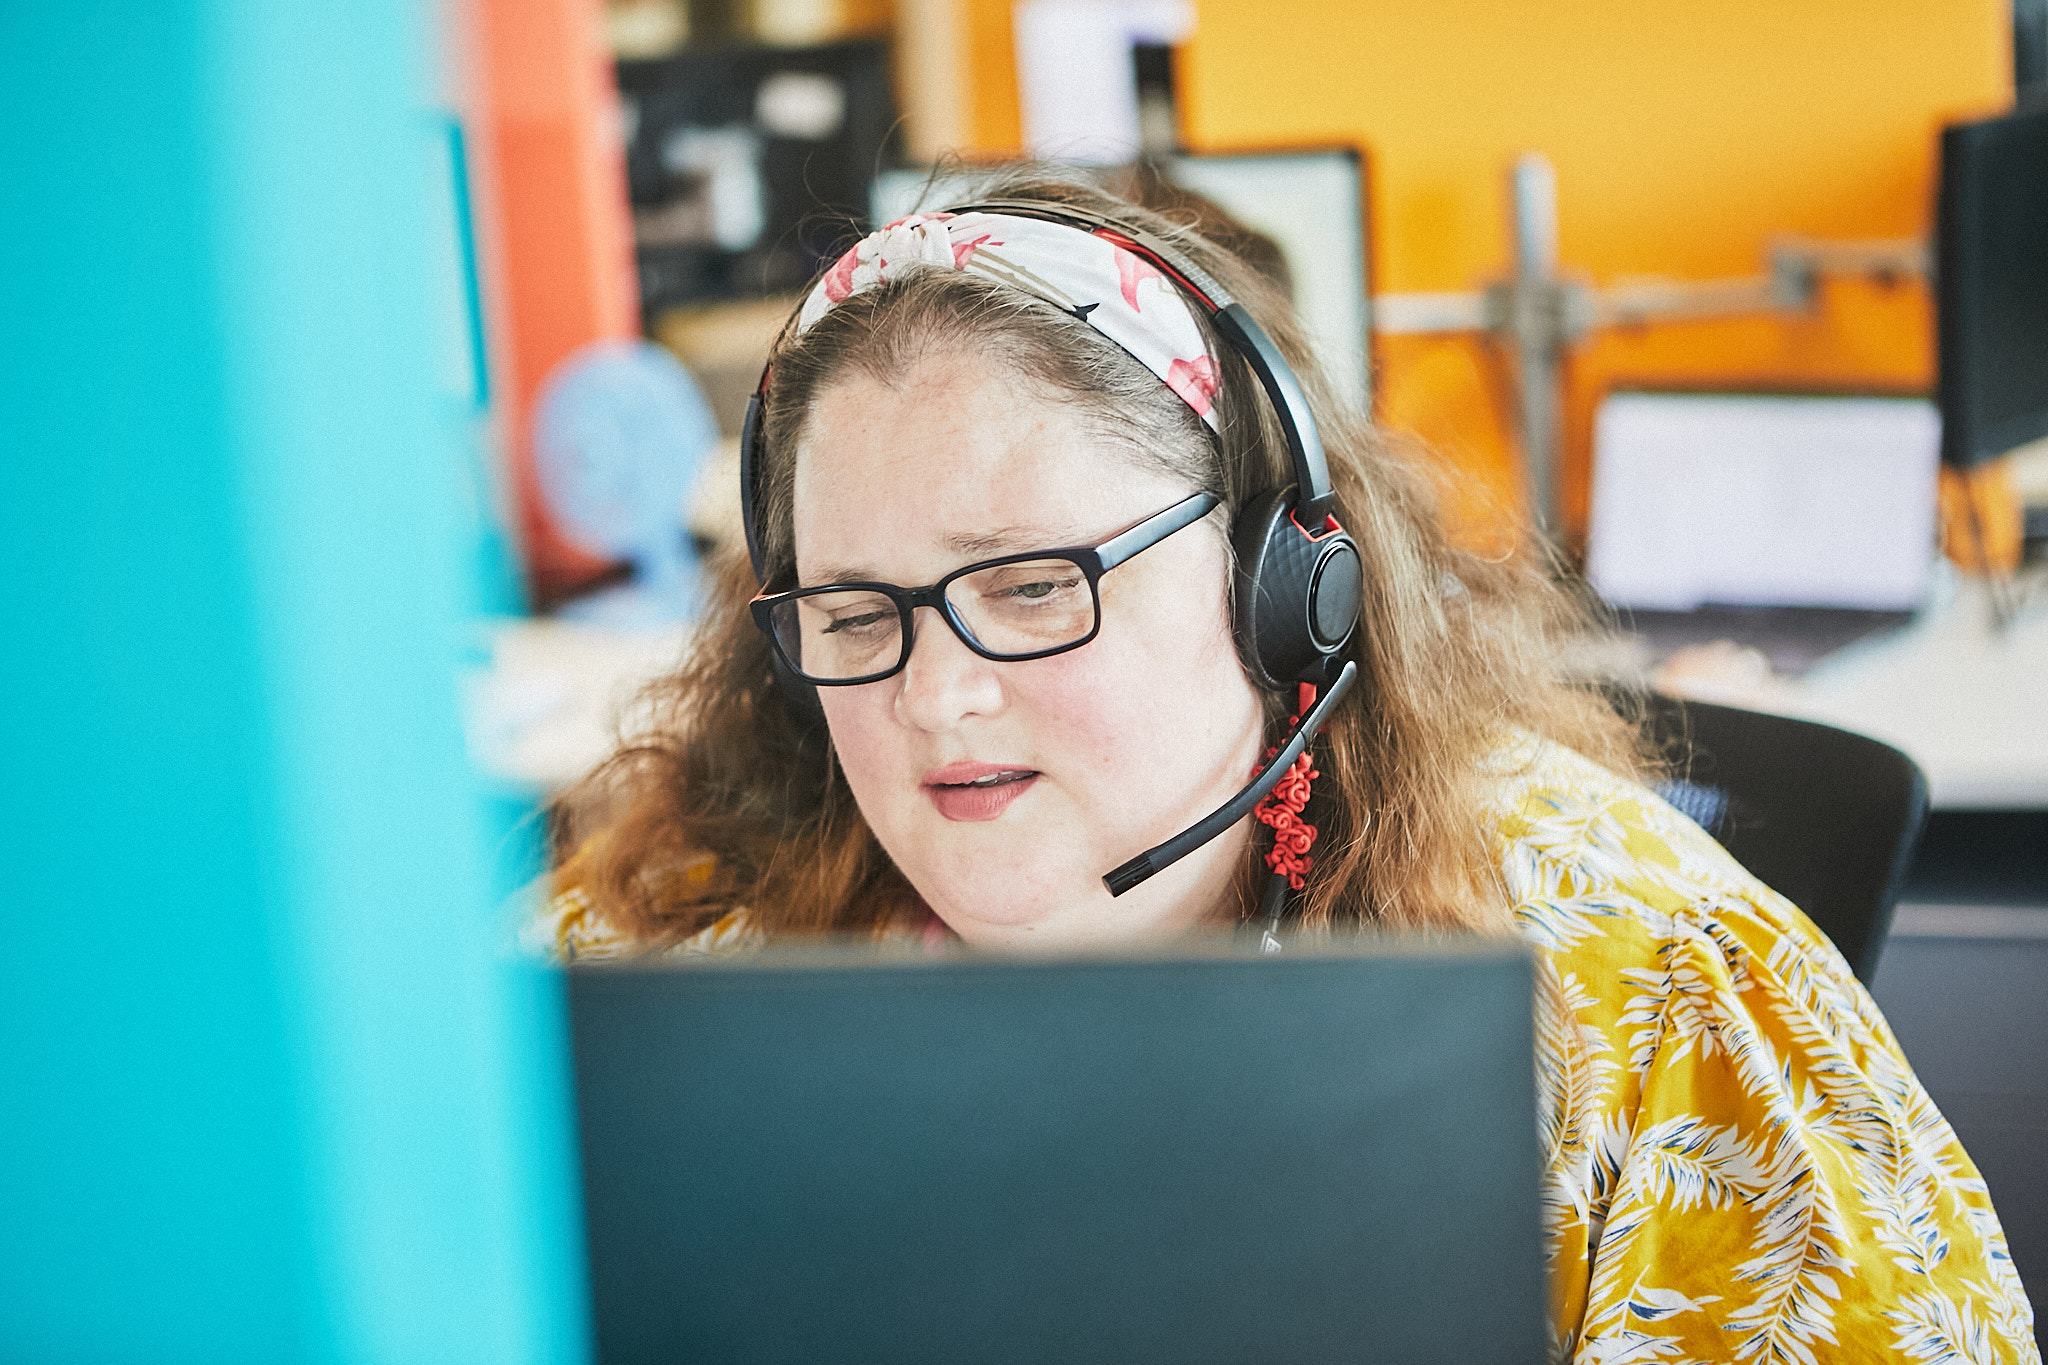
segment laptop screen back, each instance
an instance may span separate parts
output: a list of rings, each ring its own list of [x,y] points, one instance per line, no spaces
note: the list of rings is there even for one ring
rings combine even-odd
[[[1873,396],[1618,391],[1604,398],[1597,415],[1587,563],[1587,579],[1608,603],[1621,608],[1684,611],[1705,605],[1815,607],[1887,611],[1915,610],[1927,594],[1936,554],[1936,494],[1941,422],[1933,405],[1921,399]]]
[[[579,969],[569,974],[599,1361],[1153,1362],[1536,1361],[1544,1348],[1528,960],[1511,947],[1429,955],[1402,952],[1172,961],[990,962]]]

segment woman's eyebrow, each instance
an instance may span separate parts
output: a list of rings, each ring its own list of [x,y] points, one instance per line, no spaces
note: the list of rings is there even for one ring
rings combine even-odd
[[[803,585],[822,587],[854,582],[868,582],[881,581],[879,575],[875,570],[864,567],[835,567],[823,568],[818,574]]]
[[[941,543],[949,552],[959,555],[966,562],[1019,550],[1049,549],[1090,543],[1087,534],[1069,529],[1038,526],[1014,526],[981,533],[961,533],[944,537]],[[805,586],[830,586],[848,582],[886,581],[878,571],[866,565],[840,566],[822,566],[814,576],[806,578]]]
[[[1018,550],[1061,547],[1079,543],[1078,534],[1069,528],[1010,527],[979,534],[958,534],[947,537],[944,542],[947,548],[964,556],[976,557]]]

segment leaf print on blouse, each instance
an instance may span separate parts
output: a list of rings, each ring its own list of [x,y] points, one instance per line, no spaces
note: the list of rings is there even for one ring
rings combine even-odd
[[[1854,1033],[1862,1013],[1850,996],[1863,990],[1842,972],[1816,966],[1812,957],[1783,950],[1772,953],[1759,988],[1774,998],[1814,1093],[1797,1107],[1807,1136],[1832,1143],[1856,1174],[1854,1188],[1873,1237],[1900,1270],[1923,1279],[1933,1276],[1951,1252],[1950,1216],[1967,1213],[1988,1194],[1981,1179],[1968,1168],[1953,1132],[1915,1078],[1889,1054],[1857,1046]]]
[[[1734,1129],[1707,1124],[1692,1115],[1682,1115],[1637,1132],[1628,1146],[1612,1207],[1596,1250],[1585,1325],[1586,1340],[1611,1339],[1630,1331],[1632,1295],[1648,1272],[1631,1254],[1645,1229],[1661,1225],[1666,1211],[1727,1210],[1766,1197],[1777,1182],[1777,1171]]]
[[[1610,892],[1641,875],[1641,861],[1629,848],[1629,829],[1611,802],[1587,808],[1562,806],[1535,820],[1522,841],[1532,854],[1548,865],[1548,874],[1561,894],[1568,896],[1584,896]]]
[[[1844,1284],[1855,1277],[1856,1265],[1848,1253],[1848,1235],[1834,1190],[1817,1169],[1793,1133],[1779,1129],[1770,1155],[1775,1179],[1752,1203],[1760,1218],[1755,1241],[1759,1254],[1733,1268],[1735,1283],[1755,1289],[1756,1297],[1724,1318],[1723,1330],[1738,1337],[1731,1358],[1739,1362],[1793,1362],[1815,1365],[1814,1342],[1837,1343],[1834,1327],[1835,1302],[1841,1298]]]
[[[1832,946],[1794,906],[1749,875],[1702,832],[1643,789],[1541,740],[1511,735],[1490,767],[1499,879],[1538,964],[1537,1037],[1545,1237],[1551,1276],[1552,1358],[1582,1362],[1836,1362],[1948,1360],[2040,1365],[2032,1317],[1981,1179],[1909,1066],[1875,1005]]]
[[[1681,1337],[1657,1334],[1644,1327],[1622,1326],[1602,1335],[1588,1339],[1581,1348],[1579,1359],[1609,1365],[1622,1365],[1626,1362],[1670,1362],[1674,1365],[1692,1365],[1693,1358],[1686,1352]],[[1704,1314],[1707,1305],[1719,1301],[1719,1296],[1705,1295],[1696,1299],[1674,1290],[1648,1286],[1639,1278],[1626,1297],[1626,1319],[1650,1325],[1690,1313]]]
[[[1973,1232],[1987,1246],[1987,1282],[1964,1280],[1963,1285],[1986,1301],[1989,1320],[2000,1337],[2013,1348],[2015,1358],[2041,1365],[2035,1337],[2035,1318],[1996,1217],[1988,1207],[1967,1208],[1963,1216]]]
[[[1539,962],[1536,1022],[1539,1137],[1544,1155],[1544,1213],[1546,1255],[1554,1257],[1565,1227],[1584,1225],[1588,1244],[1596,1243],[1627,1145],[1627,1132],[1606,1120],[1610,1086],[1620,1067],[1602,1030],[1580,1017],[1599,1005],[1574,976],[1557,977],[1548,962]]]
[[[1522,899],[1515,907],[1514,916],[1525,940],[1556,951],[1568,950],[1605,932],[1600,920],[1627,920],[1632,918],[1627,907],[1621,903],[1560,897],[1533,896]]]
[[[1727,964],[1717,940],[1699,926],[1649,912],[1643,916],[1645,926],[1657,940],[1661,968],[1634,968],[1621,971],[1621,981],[1638,988],[1617,1020],[1617,1027],[1634,1029],[1628,1036],[1630,1072],[1640,1077],[1660,1055],[1671,1064],[1695,1055],[1703,1061],[1726,1049],[1721,1045],[1719,1023],[1725,1014],[1721,997]]]
[[[1885,1317],[1899,1327],[1895,1344],[1909,1359],[1929,1365],[1994,1365],[1988,1323],[1976,1319],[1968,1302],[1958,1303],[1933,1291],[1904,1295],[1898,1309],[1886,1312]]]

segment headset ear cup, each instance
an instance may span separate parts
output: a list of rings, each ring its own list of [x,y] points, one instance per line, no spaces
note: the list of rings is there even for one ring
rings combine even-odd
[[[1232,532],[1237,569],[1232,620],[1240,657],[1257,684],[1281,692],[1302,680],[1320,677],[1323,662],[1339,654],[1356,630],[1362,592],[1362,568],[1355,544],[1347,533],[1335,529],[1313,539],[1294,521],[1295,490],[1287,488],[1264,493],[1244,507]]]
[[[1242,509],[1232,530],[1235,567],[1233,627],[1240,658],[1255,682],[1263,688],[1283,692],[1311,659],[1294,662],[1300,641],[1284,638],[1297,634],[1286,629],[1288,613],[1298,612],[1306,587],[1305,577],[1292,572],[1294,556],[1286,555],[1287,537],[1300,538],[1288,518],[1293,505],[1293,488],[1281,488],[1259,495]]]

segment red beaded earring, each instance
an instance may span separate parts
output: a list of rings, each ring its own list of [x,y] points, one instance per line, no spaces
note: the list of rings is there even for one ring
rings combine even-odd
[[[1273,829],[1273,847],[1263,856],[1271,871],[1286,877],[1291,890],[1301,891],[1314,860],[1308,855],[1319,833],[1314,826],[1300,818],[1312,794],[1312,781],[1321,774],[1312,765],[1311,755],[1306,746],[1293,765],[1254,809],[1254,818]],[[1290,730],[1311,707],[1317,690],[1310,684],[1302,684],[1298,694],[1298,713],[1288,721]],[[1261,766],[1278,752],[1278,745],[1267,748]]]

